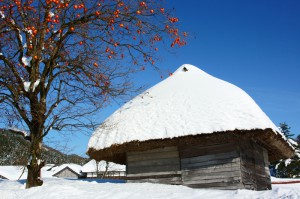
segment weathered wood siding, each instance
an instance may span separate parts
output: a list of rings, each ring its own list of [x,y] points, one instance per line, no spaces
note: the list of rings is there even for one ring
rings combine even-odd
[[[242,178],[242,182],[244,185],[246,189],[259,190],[264,190],[271,189],[271,185],[270,174],[268,166],[269,165],[268,158],[268,154],[267,150],[252,141],[243,141],[241,145],[241,164]]]
[[[180,148],[181,165],[182,175],[182,180],[184,185],[195,188],[204,188],[227,189],[234,189],[243,188],[241,181],[240,159],[239,154],[238,147],[232,143],[228,143],[226,144],[218,144],[205,146],[201,145],[197,146],[186,146]]]
[[[260,190],[271,189],[271,184],[268,163],[268,152],[263,147],[251,140],[241,138],[241,140],[224,143],[220,143],[205,145],[204,144],[193,146],[188,145],[177,147],[168,147],[139,152],[133,152],[127,153],[127,182],[146,182],[170,184],[182,184],[190,187],[197,188],[228,189],[247,189]]]
[[[139,152],[131,152],[126,154],[127,162],[127,176],[128,182],[147,182],[169,184],[181,184],[181,178],[180,170],[180,162],[179,155],[177,147],[167,147],[151,150]]]
[[[68,168],[65,168],[61,171],[55,175],[56,177],[65,178],[77,178],[79,177],[78,174],[75,173],[67,167]]]

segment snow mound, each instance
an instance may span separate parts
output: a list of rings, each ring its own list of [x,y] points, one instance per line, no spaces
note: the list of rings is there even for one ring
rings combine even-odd
[[[202,134],[209,134],[214,132],[218,132],[236,130],[246,130],[271,128],[275,133],[278,129],[248,94],[236,86],[227,82],[212,76],[192,65],[185,64],[178,68],[171,76],[134,98],[107,118],[101,126],[96,129],[89,141],[88,148],[93,148],[97,150],[103,149],[115,144],[120,144],[132,141],[144,141],[154,139],[160,139]]]

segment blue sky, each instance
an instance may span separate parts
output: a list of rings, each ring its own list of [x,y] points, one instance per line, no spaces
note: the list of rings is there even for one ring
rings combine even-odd
[[[194,65],[214,76],[234,84],[246,91],[257,103],[276,125],[282,122],[286,122],[290,126],[293,133],[300,134],[300,51],[300,0],[199,0],[170,0],[169,5],[175,8],[177,17],[179,17],[182,29],[190,33],[192,37],[186,46],[177,50],[173,53],[161,52],[163,57],[158,66],[171,72],[176,70],[181,65],[187,63]],[[89,136],[77,134],[70,141],[69,146],[73,152],[81,155],[85,154]],[[136,79],[137,83],[152,86],[161,80],[159,75],[148,68],[142,75]],[[102,115],[99,115],[99,120],[106,118],[118,107],[114,106],[104,110]]]

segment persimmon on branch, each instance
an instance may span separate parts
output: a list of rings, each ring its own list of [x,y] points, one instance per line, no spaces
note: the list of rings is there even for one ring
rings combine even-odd
[[[101,95],[117,93],[120,89],[112,89],[112,84],[110,80],[114,74],[106,75],[114,71],[121,77],[140,68],[130,66],[124,71],[122,66],[114,67],[116,61],[125,60],[133,65],[143,65],[150,64],[154,65],[155,61],[153,57],[154,52],[158,50],[156,43],[162,41],[164,37],[171,42],[171,47],[184,45],[185,41],[181,38],[187,34],[180,35],[178,29],[174,26],[179,20],[164,11],[166,10],[154,1],[9,1],[1,0],[0,4],[1,18],[0,30],[1,44],[0,59],[4,67],[10,74],[13,85],[1,78],[1,84],[11,93],[15,94],[9,98],[12,102],[18,100],[21,96],[27,98],[34,94],[40,94],[41,98],[46,99],[50,91],[56,95],[56,99],[49,108],[47,116],[61,103],[70,97],[61,97],[61,88],[67,89],[70,85],[64,83],[63,88],[56,80],[72,81],[85,87],[93,87],[101,91]],[[19,106],[15,105],[23,120],[28,119],[28,112],[24,112]],[[5,102],[3,94],[0,101]],[[76,93],[81,89],[77,88]],[[142,57],[142,61],[138,58]]]
[[[40,156],[39,150],[42,140],[52,129],[61,130],[65,128],[90,127],[95,124],[92,115],[96,113],[113,99],[124,96],[134,88],[130,74],[143,70],[147,66],[156,67],[155,62],[161,45],[173,47],[179,47],[185,45],[185,38],[187,34],[178,30],[177,24],[179,20],[165,8],[163,1],[149,0],[103,0],[97,1],[78,0],[0,0],[0,113],[8,118],[13,118],[28,126],[32,142],[31,153],[32,157],[30,165],[37,174],[41,167],[36,165]],[[35,185],[41,183],[36,181]]]

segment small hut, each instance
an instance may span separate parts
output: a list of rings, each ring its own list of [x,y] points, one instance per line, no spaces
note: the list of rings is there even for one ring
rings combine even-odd
[[[82,166],[75,164],[63,164],[57,167],[52,168],[53,172],[52,176],[62,178],[80,178],[84,177],[84,174],[80,171],[82,170]]]
[[[184,185],[195,188],[242,189],[262,190],[271,189],[271,184],[268,166],[270,161],[291,157],[294,153],[294,149],[286,140],[284,136],[248,94],[239,88],[227,82],[214,77],[191,65],[183,65],[171,76],[131,100],[105,120],[101,126],[93,133],[88,146],[88,155],[93,159],[111,161],[122,164],[126,164],[126,170],[128,182],[147,182]]]

